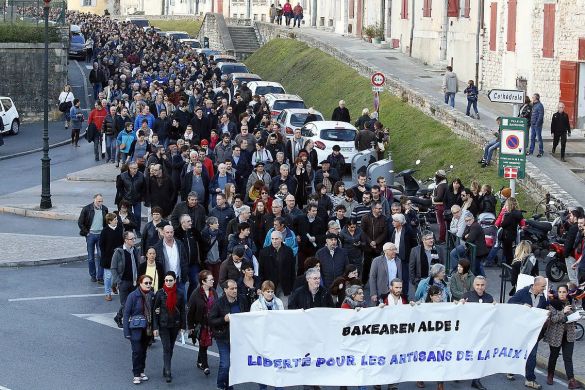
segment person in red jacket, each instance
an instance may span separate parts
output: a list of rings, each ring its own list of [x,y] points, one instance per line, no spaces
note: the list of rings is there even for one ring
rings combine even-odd
[[[289,27],[290,27],[290,22],[293,17],[293,9],[291,3],[290,5],[290,0],[287,0],[283,7],[283,14],[285,17],[286,26]]]
[[[98,100],[95,104],[95,108],[90,112],[88,122],[88,130],[87,132],[89,141],[94,143],[94,153],[95,161],[99,161],[100,157],[105,158],[101,151],[102,149],[102,127],[104,120],[107,115],[107,110],[103,107],[102,102]],[[96,126],[91,132],[89,127]]]
[[[303,8],[299,2],[294,8],[293,11],[294,19],[293,24],[293,28],[297,26],[297,24],[300,29],[301,20],[303,19]]]

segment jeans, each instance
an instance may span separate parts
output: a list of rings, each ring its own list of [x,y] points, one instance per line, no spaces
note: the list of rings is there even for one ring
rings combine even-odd
[[[197,263],[196,265],[190,265],[189,268],[189,287],[187,293],[187,298],[186,303],[190,297],[192,293],[196,288],[198,284],[198,275],[200,271],[200,267]]]
[[[566,331],[563,335],[562,342],[560,347],[556,347],[550,346],[550,352],[548,364],[548,373],[554,373],[557,360],[562,347],[562,354],[564,362],[566,374],[569,379],[574,379],[573,363],[572,359],[574,346],[574,342],[567,342],[567,335]]]
[[[500,247],[499,245],[497,246],[493,246],[490,250],[485,262],[486,265],[492,265],[497,263],[497,258]]]
[[[528,356],[526,363],[525,370],[525,376],[526,380],[531,381],[535,381],[536,379],[535,372],[536,362],[536,358],[538,346],[537,342],[534,347]]]
[[[450,253],[450,265],[452,269],[451,271],[455,272],[457,268],[458,262],[461,258],[465,258],[466,254],[466,249],[464,245],[460,244],[455,247]]]
[[[122,319],[123,317],[123,313],[125,304],[128,296],[135,288],[135,287],[132,282],[128,281],[121,280],[118,285],[118,291],[121,305],[118,312],[116,316],[117,318]]]
[[[133,373],[134,377],[139,377],[141,373],[144,373],[145,367],[145,363],[149,339],[151,338],[146,335],[146,331],[143,331],[142,337],[138,340],[131,340],[132,353],[132,357]]]
[[[477,100],[469,100],[469,98],[467,102],[466,115],[469,116],[470,114],[470,109],[472,106],[476,115],[479,115],[477,107]]]
[[[262,384],[258,384],[259,390],[265,390],[267,389],[267,385]],[[280,387],[274,387],[274,390],[281,390],[284,388]]]
[[[450,106],[454,108],[455,106],[455,92],[445,92],[444,97],[445,104],[449,104]]]
[[[298,23],[298,27],[300,28],[301,21],[302,19],[301,15],[296,15],[294,16],[293,27],[296,27],[297,25],[297,21]]]
[[[116,158],[117,152],[117,141],[115,136],[111,135],[106,135],[106,151],[107,161],[108,161],[112,160],[113,162]]]
[[[184,296],[185,302],[187,302],[187,295],[186,282],[182,280],[185,278],[181,277],[180,281],[177,284],[177,288],[178,292],[181,292]]]
[[[171,373],[171,362],[174,348],[176,340],[178,335],[179,329],[175,327],[169,328],[160,328],[159,333],[161,341],[163,348],[163,371],[169,374]]]
[[[96,100],[98,99],[98,95],[102,90],[102,84],[98,82],[98,83],[93,84],[93,94],[94,100]]]
[[[141,215],[142,209],[141,202],[137,202],[137,203],[132,204],[132,211],[135,217],[135,220],[136,230],[139,234],[141,231]]]
[[[541,155],[544,151],[542,136],[542,127],[532,127],[532,131],[530,133],[530,140],[529,153],[533,153],[535,146],[536,139],[538,139],[539,154],[540,153]]]
[[[494,140],[489,142],[484,148],[483,161],[487,164],[489,164],[492,158],[493,152],[497,149],[498,149],[500,145],[500,141],[497,139]]]
[[[89,273],[91,277],[99,280],[103,280],[104,274],[103,276],[104,271],[100,264],[101,253],[99,245],[100,234],[89,233],[86,238],[87,249],[88,257],[88,263]]]
[[[94,157],[96,161],[99,161],[102,153],[102,139],[101,132],[97,134],[93,141],[94,151]]]
[[[568,257],[564,259],[566,264],[569,281],[576,284],[578,283],[577,272],[577,270],[572,268],[572,266],[575,262],[576,260],[571,256]]]
[[[103,273],[104,275],[104,291],[105,295],[111,295],[112,293],[112,276],[111,269],[104,269]]]
[[[230,353],[230,346],[229,341],[217,340],[216,341],[220,357],[218,372],[217,381],[217,389],[227,389],[231,390],[234,388],[232,386],[228,386],[229,382]]]

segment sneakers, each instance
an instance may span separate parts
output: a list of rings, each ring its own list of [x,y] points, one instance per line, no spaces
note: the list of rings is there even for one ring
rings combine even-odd
[[[543,154],[544,153],[540,152],[537,154],[537,158],[539,158],[543,156]]]
[[[141,382],[140,377],[134,377],[133,380],[133,384],[137,385],[141,384]]]
[[[105,296],[105,301],[112,301],[112,299],[111,294],[110,296],[109,294]]]
[[[529,156],[533,154],[533,153],[529,151],[529,152],[526,153],[526,156]]]
[[[526,380],[524,384],[525,386],[525,387],[533,389],[537,389],[537,390],[542,388],[542,386],[535,381],[530,381]]]
[[[97,283],[97,278],[92,276],[91,279],[91,281],[95,283],[96,281]]]
[[[514,381],[516,379],[514,375],[515,374],[506,374],[506,379],[510,381]],[[512,293],[511,295],[513,295]]]
[[[210,375],[210,369],[206,367],[203,371],[206,376]]]
[[[143,381],[147,381],[149,380],[148,376],[145,375],[145,373],[141,373],[140,376],[140,380]]]

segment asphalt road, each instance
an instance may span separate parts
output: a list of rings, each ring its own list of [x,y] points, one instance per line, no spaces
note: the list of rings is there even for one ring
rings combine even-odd
[[[5,146],[0,147],[0,158],[14,154],[36,149],[42,148],[43,144],[42,136],[43,128],[43,122],[25,123],[21,123],[19,134],[15,135],[4,135]],[[72,85],[72,91],[75,97],[81,99],[81,108],[86,109],[91,102],[91,97],[86,96],[86,89],[83,84],[88,82],[88,70],[85,66],[84,62],[78,62],[74,60],[70,60],[68,68],[68,77],[70,85]],[[52,145],[70,139],[70,130],[64,129],[64,121],[49,122],[49,144]]]
[[[118,306],[117,297],[111,302],[104,302],[101,288],[90,282],[85,263],[74,263],[68,265],[13,269],[0,268],[0,278],[4,287],[0,290],[0,327],[3,331],[2,352],[0,356],[0,389],[20,390],[53,389],[124,389],[137,388],[132,383],[130,343],[123,338],[121,331],[115,327],[112,317]],[[173,362],[173,383],[167,386],[162,377],[162,345],[158,341],[148,352],[146,372],[152,379],[140,386],[146,389],[172,388],[177,389],[215,389],[218,364],[215,347],[211,348],[210,364],[212,373],[208,378],[193,366],[196,360],[196,347],[189,345],[176,347]],[[508,382],[503,375],[494,375],[481,380],[488,389],[524,389],[523,378],[518,376],[516,381]],[[549,390],[567,388],[566,384],[560,381],[553,386],[546,386],[544,375],[538,374],[537,380]],[[449,382],[446,386],[450,389],[470,389],[470,381],[460,383]],[[258,389],[254,384],[237,385],[236,389]],[[400,389],[415,389],[413,382],[400,385]],[[12,301],[20,298],[36,298],[29,300]],[[431,389],[435,386],[429,383],[426,387]]]

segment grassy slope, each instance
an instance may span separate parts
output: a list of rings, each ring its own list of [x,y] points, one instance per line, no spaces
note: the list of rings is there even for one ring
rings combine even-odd
[[[202,22],[198,20],[186,20],[182,19],[176,20],[160,20],[152,19],[149,20],[151,25],[159,28],[164,31],[184,31],[188,33],[192,36],[196,38],[199,32]]]
[[[264,46],[245,61],[250,68],[264,79],[279,82],[291,93],[299,94],[307,104],[322,112],[328,118],[340,99],[345,100],[353,121],[359,116],[364,107],[373,108],[373,99],[369,80],[359,75],[355,70],[317,49],[310,48],[304,43],[290,39],[275,39]],[[477,161],[481,155],[480,148],[456,136],[445,126],[386,92],[381,94],[380,119],[383,124],[390,129],[390,148],[396,172],[414,166],[414,162],[419,158],[422,162],[417,177],[421,179],[432,176],[437,169],[444,169],[453,164],[454,168],[449,178],[458,177],[468,186],[472,179],[478,179],[480,183],[487,183],[497,190],[507,184],[507,180],[499,178],[495,167],[482,169]],[[532,211],[535,203],[521,192],[518,197],[523,208]]]

